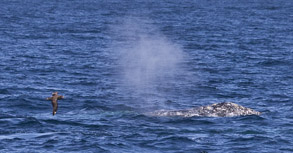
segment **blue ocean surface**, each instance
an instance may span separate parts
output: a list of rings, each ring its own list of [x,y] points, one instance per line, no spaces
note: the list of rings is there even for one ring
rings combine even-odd
[[[152,0],[48,0],[0,0],[0,152],[66,152],[141,153],[228,153],[293,152],[293,1],[289,0]],[[180,110],[219,102],[232,102],[262,112],[261,116],[215,117],[161,117],[148,115],[148,113],[160,110]],[[53,117],[51,102],[46,100],[55,90],[66,98],[58,101],[58,113]]]

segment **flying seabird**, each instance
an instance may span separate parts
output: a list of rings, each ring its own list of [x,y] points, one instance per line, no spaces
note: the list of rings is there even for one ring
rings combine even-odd
[[[52,95],[52,97],[48,97],[47,100],[51,100],[53,108],[53,117],[56,113],[58,108],[58,105],[57,100],[62,99],[65,97],[61,95],[58,95],[58,92],[53,92]]]

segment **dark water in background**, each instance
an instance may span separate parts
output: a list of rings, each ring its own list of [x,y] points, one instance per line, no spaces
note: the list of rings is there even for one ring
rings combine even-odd
[[[0,152],[194,152],[293,152],[293,36],[293,2],[288,0],[234,1],[199,0],[167,1],[143,1],[87,0],[81,1],[1,0],[0,8]],[[203,117],[181,118],[155,117],[143,115],[147,112],[160,109],[182,109],[224,101],[230,101],[263,112],[262,116],[249,116],[226,118],[211,118]],[[52,107],[50,102],[45,100],[53,91],[57,91],[66,98],[59,101],[59,109],[56,116],[52,116]]]

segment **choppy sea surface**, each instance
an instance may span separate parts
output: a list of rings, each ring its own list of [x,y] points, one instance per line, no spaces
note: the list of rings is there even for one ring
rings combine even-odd
[[[48,1],[38,0],[0,0],[0,152],[102,152],[117,153],[126,152],[161,153],[195,153],[206,152],[210,153],[285,152],[293,152],[293,1],[287,0],[182,0],[178,1],[174,0],[127,0],[123,1],[113,0],[66,0],[62,1],[52,0]],[[160,117],[147,115],[149,111],[186,109],[218,102],[233,102],[262,112],[261,116],[217,117]],[[55,90],[66,98],[58,101],[59,106],[57,114],[53,117],[51,101],[45,101]]]

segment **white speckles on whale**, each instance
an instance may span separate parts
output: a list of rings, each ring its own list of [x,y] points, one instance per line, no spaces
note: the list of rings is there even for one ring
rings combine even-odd
[[[195,116],[210,117],[232,117],[237,116],[256,115],[260,115],[261,113],[252,109],[230,102],[224,102],[222,103],[216,103],[211,105],[196,107],[191,109],[181,110],[162,110],[150,113],[148,114],[155,116],[172,116],[191,117]]]

